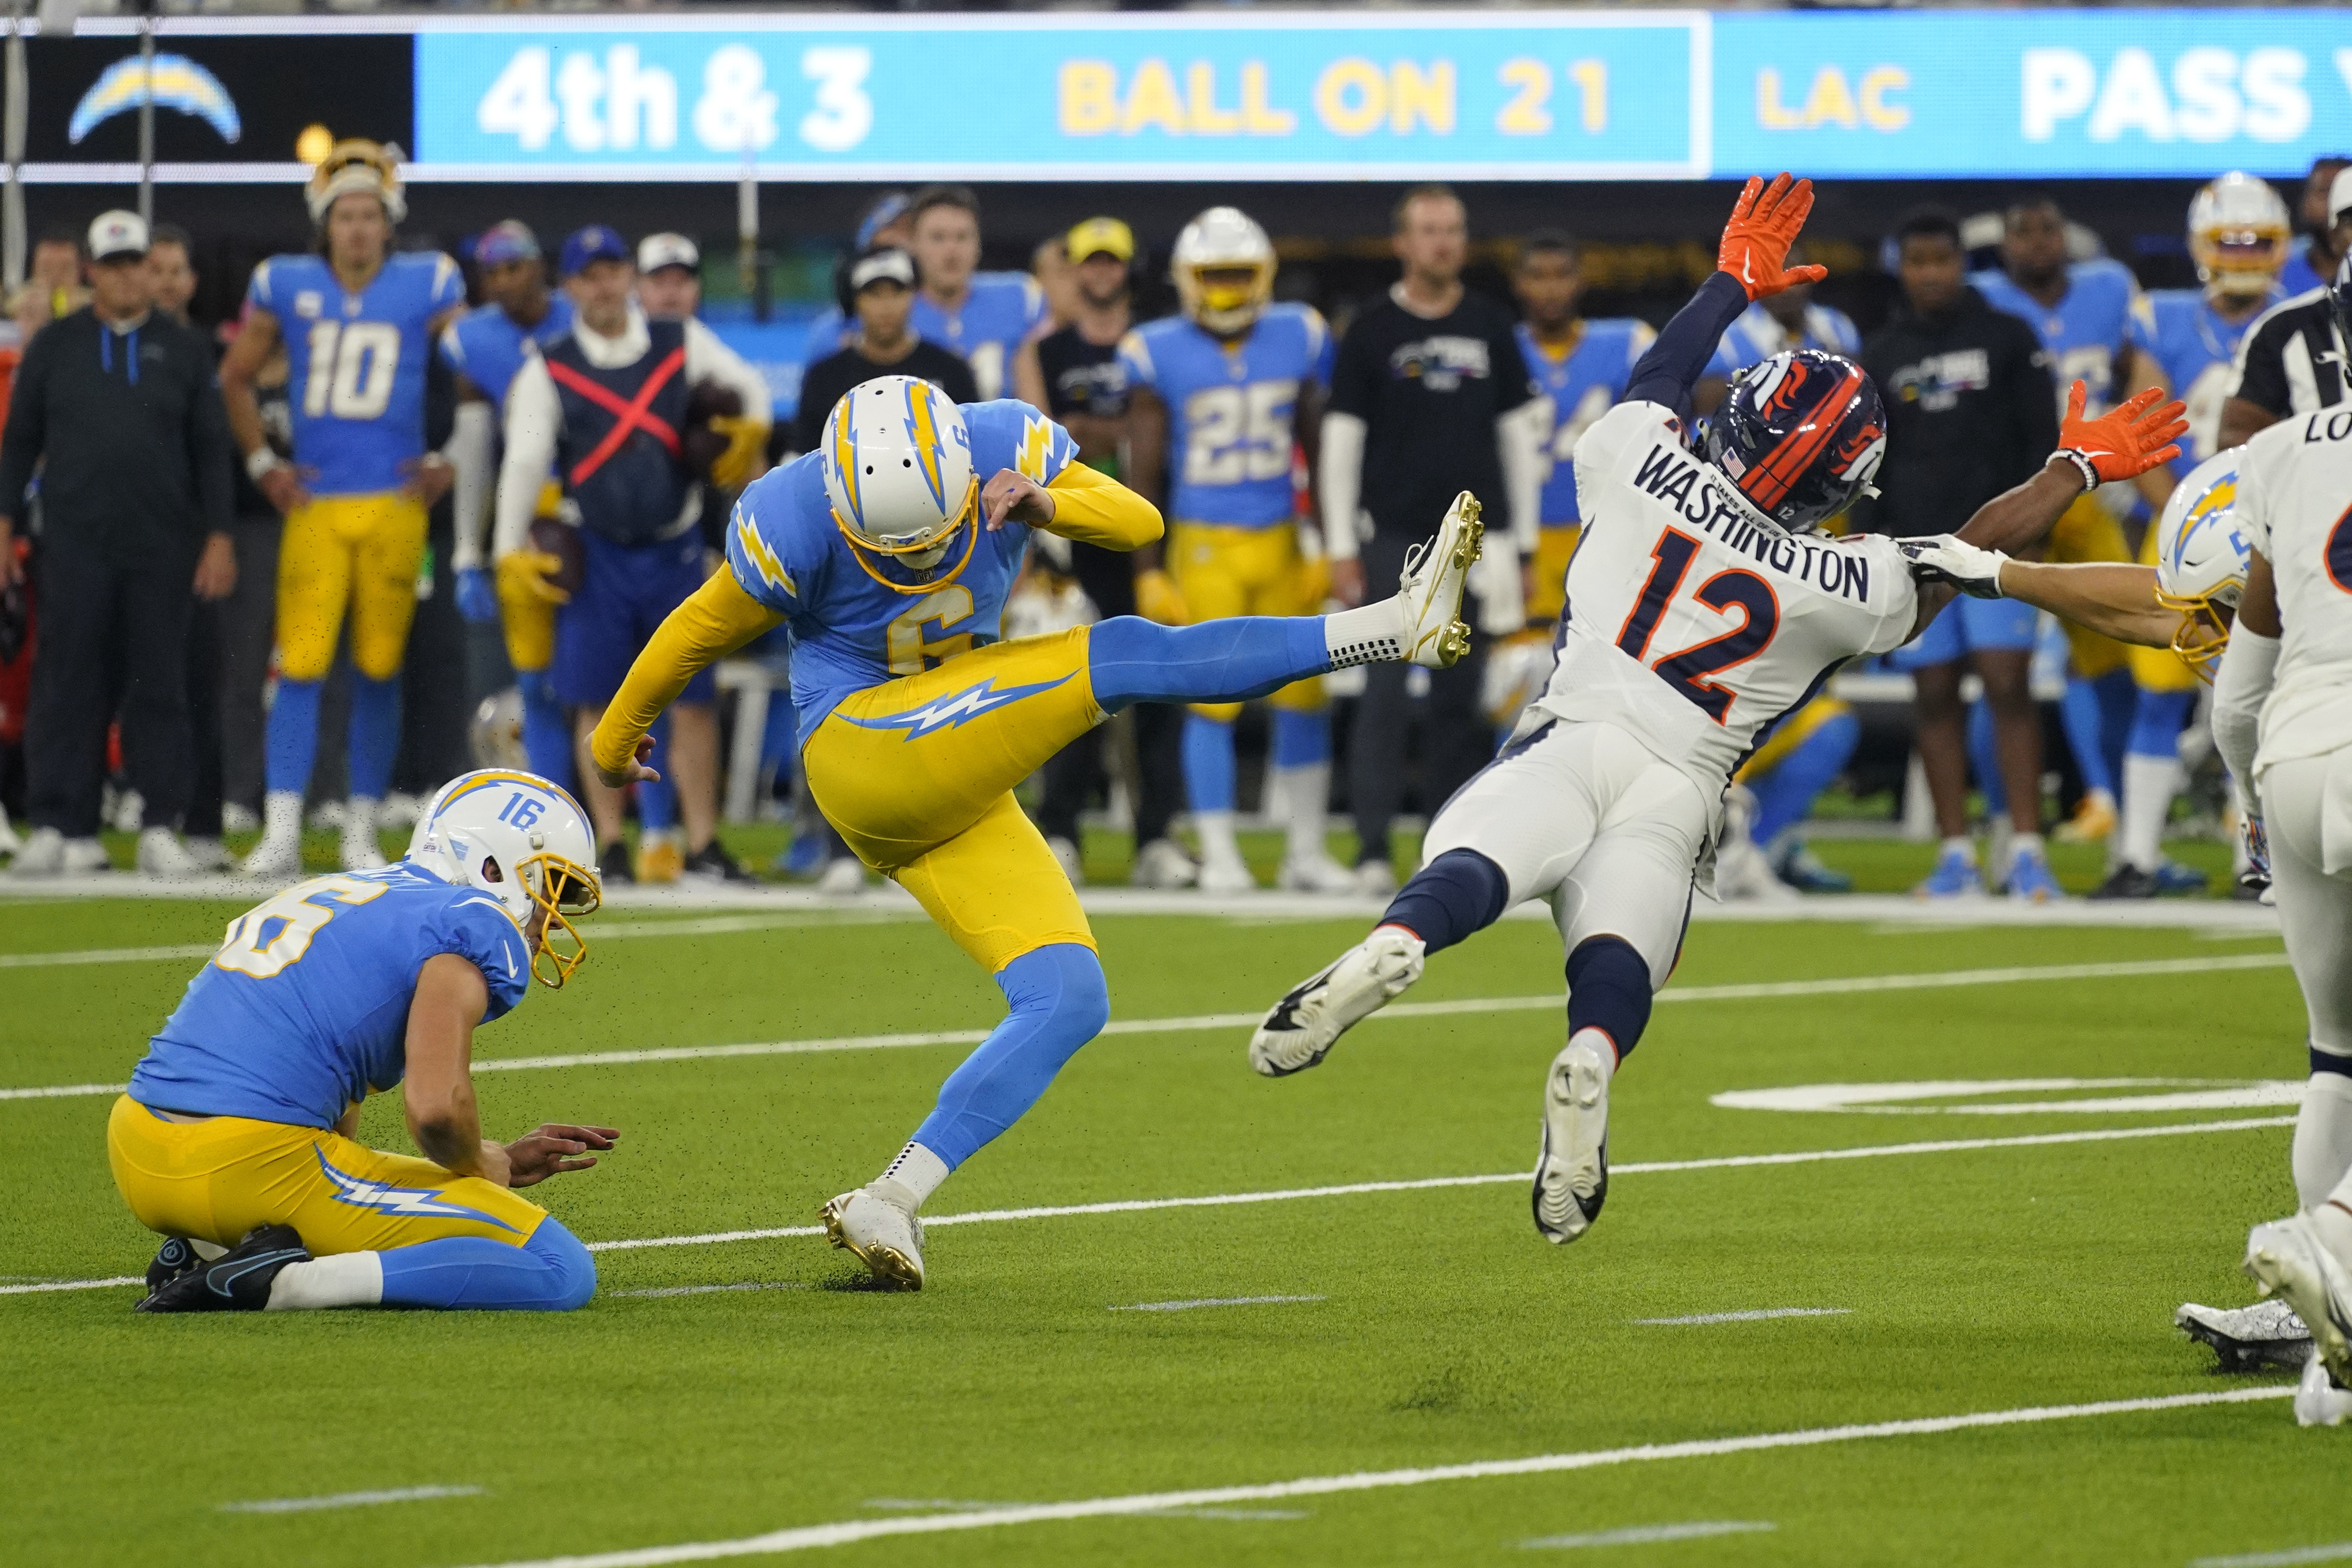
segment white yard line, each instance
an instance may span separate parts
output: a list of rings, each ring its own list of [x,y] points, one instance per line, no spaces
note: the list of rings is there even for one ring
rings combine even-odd
[[[484,1495],[484,1487],[469,1486],[424,1486],[403,1489],[360,1491],[308,1498],[232,1502],[218,1504],[218,1511],[256,1514],[278,1514]]]
[[[2090,963],[2050,964],[1669,988],[1656,998],[1657,1005],[1939,989],[2044,981],[2130,978],[2283,968],[2288,963],[2283,952]],[[479,1059],[471,1069],[482,1073],[977,1044],[988,1037],[988,1029],[962,1029]],[[1373,1015],[1367,1022],[1555,1010],[1564,1006],[1564,994],[1397,1004]],[[1112,1020],[1102,1032],[1107,1037],[1253,1028],[1263,1017],[1257,1012]],[[121,1093],[122,1084],[71,1084],[0,1089],[0,1100],[99,1097]]]
[[[952,1500],[919,1500],[882,1498],[867,1500],[864,1506],[874,1510],[897,1512],[951,1512],[1015,1509],[1036,1506],[1025,1503]],[[1248,1521],[1297,1520],[1312,1517],[1307,1510],[1281,1510],[1183,1509],[1153,1511],[1133,1517]]]
[[[2136,1128],[2092,1130],[2000,1138],[1978,1138],[1612,1165],[1612,1176],[1803,1164],[1916,1154],[2047,1146],[2287,1127],[2295,1118],[2284,1116]],[[1019,1208],[925,1216],[926,1227],[1235,1205],[1521,1183],[1529,1179],[1524,1172],[1359,1183],[1317,1187]],[[821,1226],[809,1225],[585,1243],[592,1253],[815,1237],[824,1233]],[[0,1296],[141,1284],[138,1276],[0,1287]]]
[[[656,1568],[673,1563],[779,1553],[887,1537],[952,1532],[1050,1521],[1132,1516],[1172,1509],[1245,1503],[1694,1458],[2114,1415],[2127,1415],[2290,1397],[2292,1387],[2266,1387],[1974,1413],[1431,1467],[1307,1478],[1286,1481],[1122,1496],[919,1517],[847,1521],[784,1529],[754,1536],[510,1562],[495,1568]]]
[[[668,1287],[614,1291],[604,1293],[614,1298],[658,1299],[706,1294],[773,1290],[802,1290],[813,1288],[805,1282],[742,1281],[730,1283]]]
[[[2292,1565],[2337,1562],[2352,1559],[2352,1541],[2334,1543],[2252,1553],[2205,1557],[2190,1561],[2188,1568],[2287,1568]]]
[[[1685,1326],[1751,1321],[1780,1319],[1821,1317],[1851,1314],[1853,1309],[1801,1308],[1778,1308],[1636,1320],[1629,1321],[1638,1326]]]
[[[1271,1295],[1265,1296],[1177,1300],[1109,1307],[1112,1311],[1171,1312],[1208,1308],[1258,1305],[1322,1302],[1328,1298],[1319,1295]]]
[[[1769,1531],[1778,1527],[1768,1521],[1695,1521],[1691,1522],[1629,1527],[1586,1534],[1568,1534],[1533,1539],[1520,1542],[1521,1547],[1534,1549],[1569,1549],[1660,1542]]]

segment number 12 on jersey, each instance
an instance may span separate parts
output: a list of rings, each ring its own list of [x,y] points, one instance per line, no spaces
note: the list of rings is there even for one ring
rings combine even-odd
[[[1670,528],[1662,533],[1651,553],[1654,564],[1616,640],[1616,646],[1634,660],[1647,664],[1654,673],[1719,723],[1723,722],[1736,694],[1706,679],[1759,656],[1770,643],[1779,627],[1780,605],[1770,584],[1755,573],[1737,568],[1717,572],[1690,595],[1690,600],[1718,616],[1739,615],[1739,626],[1653,660],[1648,656],[1654,635],[1678,595],[1701,546],[1697,539]]]

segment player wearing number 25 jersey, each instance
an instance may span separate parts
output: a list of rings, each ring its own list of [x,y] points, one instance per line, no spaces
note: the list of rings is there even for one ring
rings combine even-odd
[[[1951,597],[1948,585],[1918,586],[1893,539],[1834,538],[1819,531],[1864,491],[1885,455],[1885,410],[1871,378],[1851,360],[1811,348],[1776,353],[1742,376],[1693,451],[1685,443],[1691,393],[1727,325],[1755,300],[1824,274],[1784,264],[1812,196],[1784,174],[1769,188],[1749,180],[1723,237],[1718,269],[1636,365],[1625,401],[1585,433],[1574,455],[1584,532],[1568,574],[1559,668],[1496,762],[1444,805],[1424,837],[1425,863],[1368,939],[1282,998],[1250,1042],[1252,1065],[1272,1077],[1316,1065],[1347,1029],[1415,982],[1428,952],[1459,942],[1527,898],[1553,899],[1567,947],[1568,1040],[1545,1077],[1543,1135],[1531,1197],[1537,1229],[1553,1243],[1576,1240],[1596,1219],[1607,1193],[1606,1100],[1612,1073],[1638,1042],[1678,952],[1695,886],[1707,882],[1728,779],[1745,753],[1848,660],[1898,647]],[[2052,468],[1984,506],[1968,524],[1972,542],[2037,540],[2090,481],[2131,477],[2169,456],[2172,406],[2147,444],[2130,419],[2155,397],[2095,424],[2070,423],[2063,437],[2084,450],[2053,454]]]
[[[168,1238],[149,1273],[149,1312],[373,1305],[560,1309],[582,1306],[593,1288],[593,1263],[562,1226],[510,1190],[585,1163],[563,1157],[612,1143],[611,1130],[550,1127],[509,1147],[483,1143],[468,1077],[472,1030],[520,1005],[534,977],[559,986],[585,954],[569,916],[592,913],[601,900],[588,825],[571,795],[531,773],[487,770],[452,780],[426,808],[406,858],[390,868],[303,881],[239,916],[153,1041],[109,1120],[108,1155],[118,1187],[136,1218]],[[356,1141],[362,1100],[399,1089],[422,1159],[375,1152]]]

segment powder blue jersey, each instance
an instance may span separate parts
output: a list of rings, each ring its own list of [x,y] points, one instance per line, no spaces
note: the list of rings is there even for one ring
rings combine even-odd
[[[1854,359],[1861,353],[1861,334],[1849,316],[1831,307],[1810,303],[1805,308],[1803,331],[1794,338],[1760,301],[1750,304],[1724,333],[1706,374],[1725,379],[1786,349],[1813,348]]]
[[[1226,342],[1181,315],[1160,319],[1130,331],[1118,345],[1118,362],[1131,386],[1150,386],[1167,405],[1169,418],[1170,517],[1187,522],[1258,528],[1292,522],[1297,510],[1292,475],[1296,410],[1302,385],[1327,386],[1335,353],[1330,334],[1320,313],[1300,303],[1270,304],[1244,337]]]
[[[331,1128],[352,1103],[398,1085],[404,1073],[404,1036],[417,977],[427,958],[452,952],[480,969],[490,994],[485,1022],[502,1016],[520,1001],[530,979],[529,953],[520,928],[497,899],[483,890],[451,884],[406,860],[380,870],[320,877],[290,888],[231,921],[220,950],[193,981],[133,1073],[128,1092],[141,1104],[196,1114],[235,1116],[291,1125]]]
[[[2096,416],[2120,401],[2115,383],[2115,361],[2128,341],[2129,318],[2139,289],[2129,269],[2110,258],[2095,258],[2068,265],[2068,290],[2055,305],[2044,306],[1999,269],[1976,274],[1969,280],[1994,308],[2021,318],[2034,328],[2049,356],[2062,416],[2073,381],[2086,383],[2088,413]]]
[[[2310,253],[2310,236],[2303,235],[2295,237],[2279,280],[2284,296],[2289,297],[2332,284],[2333,276],[2322,277],[2313,265]]]
[[[2158,290],[2139,296],[2128,322],[2130,342],[2155,360],[2172,395],[2187,404],[2189,428],[2180,454],[2169,466],[2178,476],[2186,477],[2198,464],[2219,452],[2221,416],[2231,382],[2234,358],[2242,338],[2261,312],[2287,296],[2275,285],[2261,304],[2234,324],[2216,312],[2200,289]]]
[[[313,255],[281,255],[255,268],[247,301],[275,315],[289,356],[289,403],[295,464],[314,471],[305,477],[306,487],[317,496],[391,491],[406,482],[401,467],[423,456],[429,325],[437,315],[464,302],[465,289],[456,263],[439,252],[390,255],[369,286],[356,294],[345,292],[325,258]]]
[[[791,641],[793,689],[803,745],[841,700],[899,676],[918,674],[974,647],[1000,640],[1003,605],[1021,567],[1030,531],[1013,521],[992,532],[974,522],[954,539],[943,562],[927,578],[876,552],[856,551],[834,518],[824,484],[821,455],[809,452],[770,472],[743,491],[727,529],[727,561],[738,584],[758,602],[783,615]],[[1013,468],[1039,484],[1048,483],[1076,458],[1076,447],[1067,432],[1024,404],[1010,399],[961,405],[975,475],[982,486],[998,471]]]
[[[570,297],[559,291],[551,295],[547,314],[533,327],[520,326],[499,305],[485,305],[462,315],[443,331],[438,346],[442,361],[451,371],[463,374],[496,406],[502,407],[506,393],[524,363],[527,344],[544,348],[570,333],[575,314]]]
[[[1622,397],[1633,365],[1655,337],[1654,331],[1637,318],[1585,320],[1580,335],[1567,354],[1557,356],[1540,342],[1528,323],[1517,328],[1521,355],[1537,384],[1551,400],[1554,422],[1547,448],[1551,467],[1540,497],[1539,520],[1543,527],[1570,527],[1580,521],[1572,455],[1579,437]]]

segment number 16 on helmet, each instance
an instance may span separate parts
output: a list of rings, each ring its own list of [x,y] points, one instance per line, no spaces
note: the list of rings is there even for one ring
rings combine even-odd
[[[569,917],[592,914],[602,903],[593,834],[583,810],[567,792],[545,778],[521,771],[491,769],[464,773],[443,786],[419,817],[405,858],[455,884],[479,889],[496,898],[531,942],[533,976],[550,988],[561,987],[586,956],[586,944]]]

